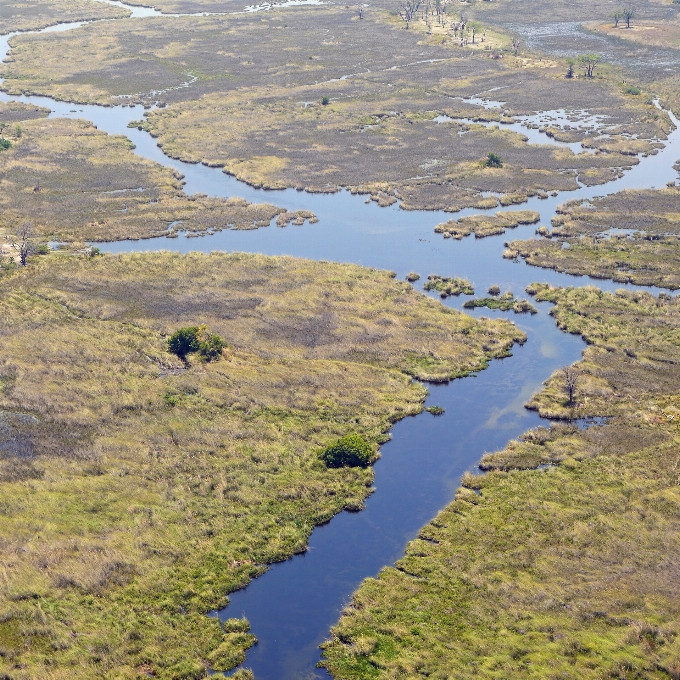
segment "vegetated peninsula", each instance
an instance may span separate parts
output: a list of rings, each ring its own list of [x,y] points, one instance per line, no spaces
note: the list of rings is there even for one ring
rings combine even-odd
[[[30,106],[0,103],[0,136],[5,148],[0,148],[0,179],[3,189],[0,201],[3,212],[2,226],[7,233],[28,220],[35,237],[74,243],[146,238],[183,232],[193,235],[205,234],[231,228],[250,229],[269,225],[275,217],[278,226],[315,220],[313,213],[306,211],[290,212],[270,204],[252,204],[240,198],[211,198],[203,194],[188,195],[183,192],[182,176],[176,171],[135,155],[131,142],[123,136],[106,134],[86,121],[60,118],[47,119],[48,110]]]
[[[530,431],[503,450],[482,458],[483,476],[466,475],[453,501],[408,545],[405,556],[374,579],[366,579],[349,603],[325,648],[326,666],[337,680],[402,677],[461,678],[535,677],[540,678],[588,678],[617,677],[674,678],[680,671],[680,588],[674,556],[680,551],[680,299],[641,292],[603,293],[596,288],[566,289],[537,285],[529,289],[538,299],[555,302],[554,318],[565,331],[581,334],[589,344],[582,361],[555,374],[529,404],[544,416],[562,419],[555,425]],[[573,419],[605,416],[606,422],[583,430]]]
[[[0,335],[0,568],[0,672],[16,679],[122,677],[202,678],[206,667],[226,670],[238,664],[254,641],[245,620],[231,620],[223,627],[205,613],[228,604],[227,594],[263,573],[269,564],[303,551],[312,528],[345,508],[361,508],[374,480],[370,464],[394,421],[422,410],[426,389],[412,378],[443,381],[483,369],[492,358],[504,356],[527,336],[508,321],[475,319],[441,305],[385,272],[348,265],[241,254],[53,255],[34,259],[0,277],[3,329]]]
[[[127,17],[131,13],[128,9],[93,0],[33,0],[26,2],[11,0],[4,0],[0,6],[0,35],[15,31],[35,30],[61,23]]]

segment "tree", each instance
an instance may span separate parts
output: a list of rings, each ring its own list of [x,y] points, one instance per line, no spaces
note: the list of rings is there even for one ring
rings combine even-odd
[[[594,53],[586,53],[588,54],[583,54],[578,57],[578,61],[584,68],[586,77],[592,78],[595,68],[600,62],[602,60],[602,56],[598,54]]]
[[[412,21],[420,6],[420,0],[403,0],[401,7],[399,11],[399,15],[406,24],[405,28],[408,29],[410,24]]]
[[[565,77],[570,79],[574,77],[574,67],[576,63],[576,60],[572,58],[568,58],[566,61],[568,66],[568,69]]]
[[[568,366],[561,369],[563,383],[563,387],[568,399],[568,406],[573,406],[577,387],[580,376],[580,372],[575,366]]]
[[[515,56],[517,56],[520,48],[521,44],[520,40],[516,37],[513,37],[512,40],[513,52]]]
[[[484,163],[485,167],[496,168],[503,168],[503,161],[501,157],[493,152],[489,152],[486,159]]]
[[[191,353],[198,353],[201,358],[208,362],[219,359],[226,344],[219,335],[209,332],[206,325],[181,328],[174,332],[168,340],[168,350],[186,361],[186,356]]]
[[[10,246],[17,253],[21,266],[26,266],[28,258],[32,255],[38,252],[39,247],[34,238],[35,232],[33,225],[30,221],[23,221],[19,227],[16,235],[10,238]]]
[[[612,15],[613,20],[614,18],[614,27],[617,29],[621,19],[623,18],[621,10],[616,10]]]
[[[476,21],[469,21],[467,26],[471,33],[471,40],[472,44],[475,44],[475,37],[476,33],[480,31],[482,27],[480,23]]]
[[[633,7],[626,7],[621,11],[622,17],[626,23],[626,28],[630,28],[630,24],[633,17],[635,13]]]

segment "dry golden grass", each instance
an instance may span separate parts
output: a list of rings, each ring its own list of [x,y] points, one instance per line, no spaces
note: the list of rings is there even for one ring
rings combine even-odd
[[[5,34],[12,31],[19,31],[34,30],[55,24],[94,19],[107,19],[130,16],[128,10],[92,0],[33,0],[29,2],[18,0],[4,0],[0,5],[0,34]]]
[[[76,242],[88,240],[104,241],[144,238],[182,231],[197,233],[212,232],[227,228],[248,229],[269,225],[275,216],[282,227],[287,221],[313,219],[312,213],[293,214],[268,204],[250,204],[241,199],[209,198],[203,195],[189,197],[182,192],[180,178],[174,171],[135,155],[127,137],[106,135],[85,121],[64,119],[21,120],[19,135],[13,124],[3,133],[12,143],[12,148],[0,152],[0,227],[11,233],[23,220],[30,220],[41,237]],[[41,113],[9,106],[8,111],[17,119]],[[0,121],[5,120],[0,109]]]
[[[311,529],[346,506],[361,507],[373,480],[372,469],[326,469],[317,456],[326,443],[351,431],[379,443],[396,419],[421,411],[425,390],[409,376],[444,378],[483,368],[491,357],[505,355],[513,342],[526,337],[508,322],[475,320],[443,307],[382,272],[352,266],[249,255],[154,254],[95,258],[52,255],[0,280],[0,547],[0,671],[17,680],[82,678],[203,677],[206,666],[225,670],[239,663],[253,640],[246,623],[232,622],[225,628],[204,613],[227,602],[227,593],[262,573],[268,564],[304,550]],[[222,361],[186,366],[167,351],[166,332],[203,322],[230,343]]]

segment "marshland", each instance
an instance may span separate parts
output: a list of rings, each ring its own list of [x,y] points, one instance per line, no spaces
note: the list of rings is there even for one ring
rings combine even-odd
[[[2,31],[6,48],[0,104],[1,253],[0,522],[0,678],[196,678],[232,671],[237,678],[678,677],[680,662],[675,556],[678,548],[678,311],[676,274],[678,175],[676,6],[657,2],[639,3],[629,29],[613,24],[611,3],[422,3],[406,28],[401,4],[256,6],[218,0],[164,0],[152,9],[101,0],[3,6]],[[580,68],[599,47],[592,78]],[[191,336],[198,344],[178,349],[177,339]]]

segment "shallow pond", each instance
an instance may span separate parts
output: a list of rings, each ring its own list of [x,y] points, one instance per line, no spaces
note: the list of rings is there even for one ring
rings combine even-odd
[[[247,616],[260,643],[249,652],[245,665],[253,669],[258,680],[285,680],[328,677],[324,670],[314,668],[320,657],[319,646],[360,582],[401,557],[406,543],[452,498],[463,471],[474,470],[483,453],[502,448],[508,440],[539,424],[539,417],[522,406],[554,370],[578,359],[583,345],[579,338],[560,332],[547,312],[550,306],[543,303],[537,315],[509,315],[530,336],[525,346],[513,349],[514,357],[494,362],[475,377],[430,387],[429,405],[444,406],[445,414],[436,417],[426,413],[397,422],[376,466],[375,491],[360,514],[344,512],[313,532],[307,553],[275,566],[246,588],[231,595],[231,604],[213,615],[223,618]],[[421,273],[420,288],[428,273],[469,278],[479,295],[494,283],[521,296],[526,285],[537,280],[559,285],[593,285],[610,290],[628,286],[534,268],[501,258],[505,240],[532,237],[538,225],[522,226],[502,236],[456,241],[434,233],[434,225],[452,218],[451,213],[400,210],[397,205],[385,208],[344,191],[333,194],[311,194],[294,190],[266,191],[251,188],[215,168],[167,159],[147,132],[127,128],[127,124],[144,116],[142,106],[108,107],[75,105],[41,97],[12,97],[0,93],[1,101],[24,101],[51,108],[53,117],[85,118],[107,133],[127,135],[136,145],[136,153],[176,169],[186,176],[186,192],[270,202],[292,210],[312,210],[319,218],[318,224],[283,228],[271,227],[248,231],[223,231],[210,236],[165,238],[98,244],[106,253],[165,249],[183,252],[220,250],[259,252],[347,262],[393,270],[401,277],[412,270]],[[548,226],[558,204],[571,199],[586,199],[628,188],[659,188],[679,177],[673,166],[680,156],[680,134],[676,128],[657,155],[644,158],[621,178],[602,186],[582,188],[545,199],[533,198],[519,208],[539,211],[542,223]],[[532,142],[556,143],[526,124],[556,124],[568,119],[564,111],[543,112],[512,125]],[[136,20],[161,14],[156,10],[130,7]],[[449,298],[443,304],[460,308],[467,297]],[[472,312],[475,316],[509,316],[483,309]],[[9,36],[0,37],[0,55],[7,54]],[[57,25],[47,30],[71,30],[83,23]],[[478,105],[489,107],[503,104],[479,98]],[[465,209],[454,217],[485,211]],[[442,118],[428,123],[434,125],[448,122]],[[115,0],[101,0],[126,7]]]

